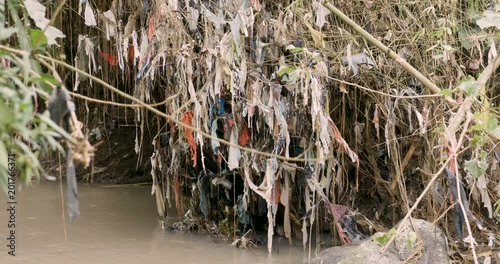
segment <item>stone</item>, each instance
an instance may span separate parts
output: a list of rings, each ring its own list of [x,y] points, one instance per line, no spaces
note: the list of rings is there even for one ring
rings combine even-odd
[[[388,237],[389,232],[385,233],[379,232],[364,240],[356,244],[329,248],[322,251],[313,262],[314,264],[355,263],[376,263],[380,264],[399,263],[410,258],[412,263],[425,264],[429,264],[436,263],[445,264],[449,263],[446,238],[441,229],[435,225],[427,221],[419,219],[411,219],[412,221],[406,221],[405,225],[384,254],[381,253],[383,245],[376,239],[384,236]]]

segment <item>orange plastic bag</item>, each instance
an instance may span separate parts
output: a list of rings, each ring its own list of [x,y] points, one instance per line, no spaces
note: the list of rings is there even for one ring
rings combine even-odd
[[[108,53],[102,52],[101,53],[101,54],[106,60],[109,64],[111,66],[116,66],[118,64],[118,60],[117,56],[112,55]]]
[[[249,140],[249,130],[246,124],[244,123],[243,122],[243,126],[238,139],[238,144],[241,146],[246,146]]]
[[[197,163],[197,148],[193,134],[193,130],[186,128],[184,129],[185,135],[187,140],[190,145],[191,160],[193,161],[193,167],[196,167]],[[192,126],[192,122],[193,114],[190,112],[186,112],[183,116],[181,120],[182,122],[183,123],[189,126]]]

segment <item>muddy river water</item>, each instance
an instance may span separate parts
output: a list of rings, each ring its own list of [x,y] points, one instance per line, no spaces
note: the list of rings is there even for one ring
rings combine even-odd
[[[16,245],[15,257],[8,255],[7,238],[9,212],[4,209],[0,210],[0,263],[49,263],[54,264],[65,263],[180,263],[184,264],[195,263],[211,264],[234,263],[307,263],[307,254],[299,247],[280,245],[279,253],[268,254],[264,246],[250,249],[237,249],[228,242],[214,240],[209,237],[195,234],[178,234],[162,230],[157,219],[155,200],[150,194],[150,187],[112,187],[79,185],[81,217],[73,223],[66,225],[67,233],[67,242],[65,238],[61,212],[61,198],[59,182],[38,184],[33,187],[26,187],[16,193],[17,202],[15,219]],[[7,207],[6,198],[2,193],[0,197],[1,208]]]

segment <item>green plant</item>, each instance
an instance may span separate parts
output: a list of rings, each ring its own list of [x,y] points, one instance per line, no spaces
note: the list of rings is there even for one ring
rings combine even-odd
[[[57,149],[62,150],[61,145],[54,138],[59,136],[57,125],[50,120],[47,112],[41,112],[44,108],[43,103],[48,96],[48,92],[57,84],[51,73],[44,71],[37,60],[33,55],[35,52],[44,52],[48,44],[44,29],[30,29],[27,23],[26,9],[28,5],[21,6],[18,1],[0,1],[0,127],[0,187],[5,191],[7,186],[8,174],[8,156],[14,155],[15,165],[20,182],[24,184],[38,178],[43,171],[39,162],[39,156],[50,149]],[[6,11],[4,7],[8,7],[10,21],[13,26],[5,26],[6,18]],[[45,31],[50,28],[47,23]],[[15,52],[23,49],[26,52]]]

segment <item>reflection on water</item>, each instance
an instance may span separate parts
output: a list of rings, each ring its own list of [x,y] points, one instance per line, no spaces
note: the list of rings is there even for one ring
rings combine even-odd
[[[268,254],[264,246],[254,249],[244,250],[235,248],[226,242],[217,242],[208,237],[192,234],[178,234],[162,231],[157,220],[155,200],[150,194],[150,187],[92,187],[80,185],[80,203],[81,217],[74,223],[66,225],[68,242],[64,242],[64,234],[62,221],[59,183],[44,183],[33,188],[25,188],[17,194],[16,230],[17,234],[17,242],[16,257],[12,257],[7,254],[7,210],[0,210],[0,263],[111,263],[180,263],[184,264],[195,263],[213,264],[232,263],[301,263],[305,261],[302,248],[281,246],[279,254]],[[6,207],[5,195],[0,194],[0,207]]]

